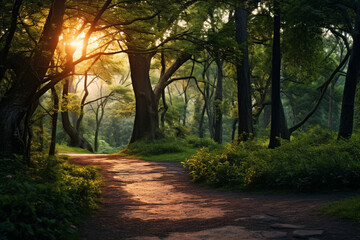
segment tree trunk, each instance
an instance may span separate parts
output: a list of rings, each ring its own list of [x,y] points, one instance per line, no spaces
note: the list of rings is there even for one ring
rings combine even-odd
[[[188,101],[187,90],[186,92],[187,88],[187,86],[184,90],[184,105],[183,109],[184,113],[182,121],[183,123],[181,124],[185,127],[186,125],[187,112],[188,104],[189,99]],[[189,80],[188,83],[189,85]]]
[[[232,129],[232,133],[231,140],[234,141],[235,139],[236,130],[236,126],[238,122],[238,119],[237,118],[233,120]]]
[[[151,54],[138,54],[132,53],[128,55],[131,72],[132,84],[135,96],[136,104],[136,111],[135,115],[134,126],[130,143],[140,140],[144,139],[148,140],[152,140],[156,139],[159,130],[158,115],[158,103],[155,98],[150,81],[149,74],[150,66],[150,62],[153,55]]]
[[[290,133],[288,127],[285,113],[283,105],[280,99],[280,134],[281,138],[286,140],[290,140]]]
[[[105,108],[108,98],[107,98],[101,102],[97,109],[96,114],[96,125],[94,141],[94,146],[95,152],[98,152],[98,137],[101,123],[103,119],[105,111]],[[97,115],[99,115],[99,111],[101,111],[100,117]]]
[[[328,126],[332,131],[333,127],[333,102],[335,82],[334,82],[330,85],[329,94],[329,98],[328,102],[329,100],[328,109],[329,107],[328,112]]]
[[[223,69],[222,71],[223,63],[218,59],[215,60],[217,67],[217,82],[214,100],[214,119],[215,117],[214,124],[214,141],[220,144],[222,143],[222,116],[223,118],[222,110],[223,90]]]
[[[271,118],[271,107],[268,105],[264,107],[263,117],[262,126],[264,129],[268,127],[267,126],[270,124]]]
[[[206,103],[205,103],[202,110],[199,122],[199,137],[202,138],[204,137],[204,128],[203,126],[205,113],[206,107]]]
[[[351,138],[353,127],[354,105],[356,92],[356,88],[360,67],[360,1],[358,1],[356,16],[355,28],[353,32],[353,45],[349,62],[348,69],[346,76],[345,84],[344,88],[340,121],[339,131],[338,136],[339,139],[343,138],[347,139]]]
[[[165,89],[164,89],[162,93],[163,109],[161,112],[161,126],[164,130],[165,124],[165,116],[168,109],[168,106],[166,102]]]
[[[58,116],[59,104],[59,100],[55,87],[54,87],[51,88],[53,101],[53,109],[52,120],[51,139],[49,151],[49,155],[51,156],[55,154],[56,146],[56,140],[57,124]]]
[[[14,153],[20,154],[24,154],[27,140],[25,136],[27,135],[26,131],[28,127],[26,119],[26,114],[32,114],[32,107],[34,100],[34,96],[42,81],[46,73],[59,39],[62,29],[63,17],[65,9],[65,0],[54,0],[50,10],[41,36],[34,54],[34,58],[30,61],[29,66],[24,66],[24,72],[15,79],[9,92],[5,94],[4,98],[0,102],[0,154],[10,155]]]
[[[238,103],[238,114],[239,118],[238,129],[238,133],[239,141],[245,141],[252,135],[253,131],[251,99],[250,73],[248,53],[247,25],[249,12],[245,9],[240,7],[236,7],[235,10],[236,34],[236,40],[242,53],[241,61],[236,66],[237,71]]]
[[[275,148],[280,146],[280,139],[281,117],[281,109],[280,86],[280,72],[281,64],[280,41],[280,14],[279,3],[275,0],[274,3],[275,8],[274,25],[273,53],[272,62],[272,78],[271,113],[271,128],[269,148]]]
[[[87,140],[83,138],[80,134],[71,124],[70,120],[69,111],[66,109],[61,112],[62,123],[64,130],[68,135],[70,137],[70,141],[69,145],[74,147],[78,147],[89,150],[91,152],[93,152],[92,146],[90,144]],[[66,79],[63,88],[63,99],[65,99],[68,94],[69,84],[69,79]]]

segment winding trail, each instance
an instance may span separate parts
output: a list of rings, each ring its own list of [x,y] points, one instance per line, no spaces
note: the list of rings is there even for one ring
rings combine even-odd
[[[97,165],[101,167],[105,183],[103,190],[103,199],[104,203],[91,219],[80,230],[85,240],[105,240],[134,239],[155,240],[164,239],[168,240],[183,239],[230,239],[253,240],[278,239],[339,240],[360,240],[360,225],[344,220],[333,219],[315,214],[318,207],[328,202],[340,199],[350,195],[345,193],[325,194],[288,194],[274,195],[227,192],[204,188],[190,182],[189,176],[179,163],[167,162],[150,162],[134,159],[125,159],[110,155],[70,155],[70,161],[75,164],[86,165]]]

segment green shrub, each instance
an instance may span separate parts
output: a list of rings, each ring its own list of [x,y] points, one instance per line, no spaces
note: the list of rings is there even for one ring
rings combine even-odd
[[[262,140],[255,140],[238,144],[230,144],[221,150],[210,151],[205,147],[182,164],[187,168],[194,181],[204,182],[211,185],[227,187],[234,187],[242,189],[269,189],[278,190],[309,191],[335,189],[358,189],[360,186],[360,138],[356,135],[349,141],[340,140],[340,141],[335,140],[332,134],[316,127],[303,135],[296,137],[290,142],[283,142],[281,146],[275,149],[268,149],[266,143]]]
[[[80,167],[69,164],[66,160],[54,157],[38,159],[32,163],[32,167],[26,167],[22,164],[20,159],[1,159],[0,164],[0,233],[1,239],[73,239],[77,237],[77,229],[76,225],[77,220],[86,210],[93,209],[97,206],[99,200],[100,194],[101,179],[97,169],[93,167]]]
[[[151,141],[140,141],[133,143],[129,144],[127,148],[123,152],[128,154],[144,156],[157,155],[169,153],[176,153],[184,151],[184,145],[182,140],[175,141],[175,139],[169,138],[164,138],[159,140]]]
[[[350,219],[354,220],[360,223],[360,196],[355,196],[357,197],[353,197],[331,203],[324,206],[319,210],[324,214],[341,218]]]
[[[190,136],[186,138],[187,143],[191,145],[193,147],[199,148],[203,147],[207,147],[211,149],[217,147],[217,143],[213,140],[209,138],[201,138],[193,136]]]
[[[174,161],[179,162],[183,161],[188,158],[192,155],[200,148],[205,146],[211,149],[216,149],[221,146],[216,143],[210,139],[201,139],[193,136],[184,138],[186,139],[181,138],[169,137],[170,136],[153,141],[140,141],[130,144],[118,154],[135,156],[145,160],[166,161]]]

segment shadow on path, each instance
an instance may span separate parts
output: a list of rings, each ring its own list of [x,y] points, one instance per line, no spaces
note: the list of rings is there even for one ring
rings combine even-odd
[[[330,219],[316,214],[318,207],[330,201],[338,200],[350,195],[345,193],[323,194],[288,194],[274,195],[227,192],[204,188],[191,183],[187,174],[179,163],[150,162],[134,159],[125,159],[110,155],[69,155],[72,163],[84,165],[97,165],[101,167],[105,183],[103,190],[103,199],[104,203],[87,224],[80,228],[85,240],[136,239],[154,240],[163,239],[239,239],[243,240],[292,239],[360,240],[360,226],[347,220]]]

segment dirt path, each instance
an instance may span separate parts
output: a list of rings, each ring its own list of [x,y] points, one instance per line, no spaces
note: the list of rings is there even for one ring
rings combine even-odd
[[[85,240],[136,239],[154,240],[163,239],[230,239],[253,240],[273,239],[350,240],[360,240],[360,226],[347,220],[338,220],[316,215],[316,209],[325,203],[346,197],[347,193],[314,195],[296,194],[272,195],[225,192],[204,188],[191,183],[189,177],[179,163],[169,163],[149,162],[133,159],[122,159],[116,156],[102,155],[71,155],[70,162],[84,165],[91,164],[100,166],[105,180],[105,185],[103,189],[103,197],[104,203],[91,220],[80,229]]]

